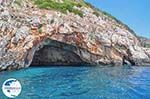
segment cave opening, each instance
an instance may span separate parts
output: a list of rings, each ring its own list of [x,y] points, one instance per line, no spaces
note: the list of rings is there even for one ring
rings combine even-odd
[[[77,52],[77,47],[72,45],[68,44],[53,40],[48,39],[44,41],[42,45],[43,45],[43,47],[36,51],[34,54],[32,62],[30,66],[32,67],[43,66],[77,66],[86,65],[89,63],[84,62],[76,52]]]

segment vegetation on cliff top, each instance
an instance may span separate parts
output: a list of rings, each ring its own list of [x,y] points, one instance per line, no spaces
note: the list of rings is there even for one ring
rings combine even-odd
[[[70,0],[65,0],[61,3],[62,2],[58,2],[55,0],[34,0],[35,4],[40,8],[51,9],[59,11],[63,13],[67,13],[67,11],[71,12],[80,16],[83,17],[83,15],[82,11],[79,10],[74,8],[75,6],[80,7],[81,7],[85,4],[82,2],[77,2]]]
[[[138,37],[140,41],[142,46],[148,48],[150,48],[150,39],[145,37],[140,36]]]
[[[121,22],[121,21],[117,19],[113,16],[110,14],[95,7],[89,3],[84,1],[85,0],[59,0],[61,1],[57,0],[33,0],[36,5],[40,8],[49,9],[51,9],[59,11],[63,13],[67,13],[67,11],[71,12],[80,16],[81,17],[83,17],[83,12],[77,9],[75,9],[75,5],[77,7],[83,7],[83,6],[92,8],[94,10],[93,14],[97,15],[95,16],[100,16],[102,12],[102,14],[113,19],[119,24],[128,30],[137,37],[135,32],[125,24]],[[59,2],[62,1],[64,2]]]
[[[95,16],[100,16],[100,12],[104,15],[105,15],[113,19],[119,24],[120,24],[126,28],[128,30],[134,35],[137,37],[135,32],[130,28],[128,27],[130,26],[128,26],[119,20],[115,17],[105,11],[103,11],[97,8],[91,4],[87,2],[85,2],[86,4],[87,5],[93,9],[94,10],[93,14],[97,15]]]

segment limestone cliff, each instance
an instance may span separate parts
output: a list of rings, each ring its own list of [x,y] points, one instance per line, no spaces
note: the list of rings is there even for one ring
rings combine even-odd
[[[53,64],[59,65],[56,63],[69,64],[75,64],[86,63],[96,65],[94,64],[113,65],[121,65],[125,64],[140,65],[150,65],[150,49],[142,47],[138,39],[135,35],[132,30],[125,25],[119,22],[115,18],[111,17],[103,12],[96,10],[98,9],[93,8],[87,3],[82,0],[70,0],[72,2],[66,3],[68,0],[49,0],[52,2],[41,0],[0,0],[0,70],[8,70],[24,68],[30,66],[31,63],[36,65]],[[58,11],[51,3],[57,4]],[[45,4],[41,3],[42,2],[46,2]],[[64,6],[58,6],[59,4]]]

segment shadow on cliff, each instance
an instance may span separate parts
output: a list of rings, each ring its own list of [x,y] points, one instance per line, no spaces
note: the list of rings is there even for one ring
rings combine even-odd
[[[95,58],[100,58],[100,56],[93,54],[88,51],[87,50],[76,45],[70,44],[68,44],[54,40],[53,40],[48,39],[43,42],[43,47],[39,49],[39,50],[35,52],[32,62],[30,66],[32,67],[41,66],[39,67],[44,66],[91,66],[95,64],[93,60],[95,60]]]

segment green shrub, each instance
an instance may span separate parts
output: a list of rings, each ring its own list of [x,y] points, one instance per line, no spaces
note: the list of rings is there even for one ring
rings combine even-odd
[[[150,44],[145,44],[144,47],[149,48],[150,48]]]
[[[38,31],[41,35],[42,32],[42,28],[39,28]]]
[[[78,3],[74,2],[70,0],[71,1],[67,0],[63,0],[65,1],[62,3],[57,2],[52,0],[34,0],[34,2],[39,8],[50,9],[56,10],[62,12],[63,13],[67,13],[67,11],[71,12],[75,14],[77,14],[82,17],[83,17],[83,15],[82,11],[75,9],[74,10],[74,6],[80,6],[81,8],[82,5]]]
[[[21,6],[21,1],[19,0],[15,0],[14,3],[15,3],[20,6]]]
[[[95,11],[92,13],[95,14],[97,17],[100,16],[99,12]]]

